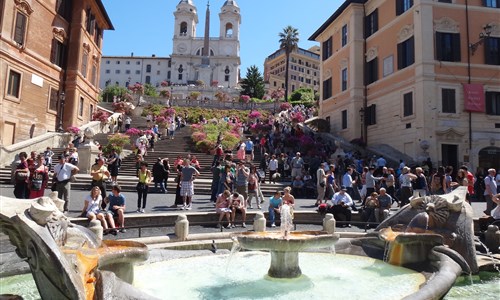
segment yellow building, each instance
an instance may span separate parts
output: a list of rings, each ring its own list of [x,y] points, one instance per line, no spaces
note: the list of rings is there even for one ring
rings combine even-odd
[[[301,88],[310,88],[318,92],[319,84],[319,48],[315,46],[307,50],[298,47],[290,53],[289,88],[290,94],[295,90]],[[264,63],[264,78],[265,82],[269,83],[269,90],[275,90],[279,88],[285,88],[285,78],[286,58],[285,49],[280,49],[267,57]]]
[[[499,1],[491,0],[424,1],[402,0],[391,1],[379,0],[347,0],[333,14],[309,39],[321,42],[321,77],[320,116],[329,120],[333,133],[340,135],[349,140],[361,137],[370,146],[386,144],[413,158],[417,162],[428,157],[436,164],[458,167],[463,163],[473,168],[500,167],[500,18]]]
[[[114,28],[100,0],[85,0],[81,1],[61,0],[0,0],[0,145],[5,146],[23,141],[47,132],[88,123],[98,102],[100,65],[101,63],[103,31]]]

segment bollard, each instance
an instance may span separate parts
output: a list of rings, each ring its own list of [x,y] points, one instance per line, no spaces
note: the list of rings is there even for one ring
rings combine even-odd
[[[189,234],[189,221],[187,220],[187,216],[184,214],[180,214],[177,218],[176,222],[175,223],[175,234],[177,238],[181,241],[186,241]]]
[[[91,220],[89,224],[88,229],[93,232],[96,236],[100,244],[103,238],[103,227],[101,226],[101,222],[98,220]]]
[[[255,233],[256,232],[264,232],[266,229],[266,220],[263,213],[261,212],[257,212],[255,215],[253,225]]]
[[[333,215],[334,214],[327,213],[324,218],[323,221],[323,231],[325,231],[330,234],[334,234],[335,233],[336,221]]]
[[[494,225],[489,225],[487,230],[484,235],[485,239],[485,243],[484,243],[492,253],[497,253],[499,249],[500,245],[500,231],[498,226]]]

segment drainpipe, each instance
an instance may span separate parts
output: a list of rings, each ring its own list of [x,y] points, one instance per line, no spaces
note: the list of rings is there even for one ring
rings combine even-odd
[[[470,52],[471,50],[469,46],[470,44],[469,22],[468,5],[468,0],[465,0],[465,9],[466,25],[466,29],[467,51],[467,68],[468,82],[470,85],[471,81],[471,54]],[[471,111],[468,112],[469,118],[468,123],[469,131],[469,164],[471,159],[472,144],[472,115]]]
[[[366,76],[365,71],[366,73],[366,59],[365,54],[367,49],[366,42],[366,5],[365,7],[366,0],[363,4],[363,58],[362,71],[363,77],[363,104],[362,109],[364,110],[363,121],[361,125],[362,127],[363,142],[367,145],[367,127],[366,123],[367,103],[367,86],[365,76]]]

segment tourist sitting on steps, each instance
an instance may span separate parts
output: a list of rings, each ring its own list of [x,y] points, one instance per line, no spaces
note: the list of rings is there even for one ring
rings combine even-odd
[[[269,213],[269,220],[271,223],[271,227],[275,227],[275,220],[276,214],[280,214],[280,210],[283,203],[282,202],[281,192],[280,191],[276,191],[272,197],[270,198],[270,202],[268,211]]]
[[[246,219],[246,201],[243,196],[236,192],[231,196],[231,206],[232,210],[231,217],[232,228],[236,227],[235,224],[235,217],[237,212],[241,213],[242,215],[242,227],[246,229],[246,223],[245,225]]]
[[[112,188],[112,193],[105,198],[105,202],[109,204],[107,213],[111,215],[113,218],[117,218],[117,223],[121,228],[120,232],[126,232],[125,228],[122,228],[125,226],[124,221],[124,213],[126,208],[125,203],[125,198],[123,194],[121,194],[121,187],[118,185],[114,185]]]
[[[112,215],[101,209],[102,198],[101,193],[101,189],[97,186],[93,186],[91,190],[89,195],[86,196],[84,200],[84,205],[81,216],[87,217],[91,221],[96,219],[100,221],[102,226],[104,230],[104,234],[108,233],[107,228],[115,229],[115,223]],[[117,231],[112,229],[111,233],[116,235]],[[109,222],[109,227],[107,226]]]
[[[346,226],[350,228],[351,226],[350,221],[351,223],[351,206],[353,205],[353,201],[351,197],[347,194],[347,190],[345,186],[341,186],[340,192],[335,193],[331,200],[332,204],[331,211],[334,215],[335,219],[340,220],[346,219]]]
[[[224,228],[231,228],[231,219],[230,219],[232,211],[231,204],[231,199],[230,201],[231,193],[227,190],[217,196],[216,209],[216,213],[220,214],[219,215],[219,218],[217,228],[221,228],[222,220],[225,216],[228,223],[228,225]]]

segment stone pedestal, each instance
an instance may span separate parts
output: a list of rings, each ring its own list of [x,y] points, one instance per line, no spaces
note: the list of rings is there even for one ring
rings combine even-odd
[[[175,223],[175,234],[177,238],[181,241],[186,241],[189,234],[189,222],[187,219],[186,215],[182,214],[180,215],[179,215]]]
[[[255,232],[264,232],[266,229],[266,220],[263,213],[262,212],[258,212],[255,214],[253,226]]]
[[[335,233],[336,221],[334,218],[333,214],[327,213],[329,214],[326,214],[324,219],[323,220],[323,231],[325,231],[330,234],[331,234]]]
[[[275,251],[271,251],[271,265],[268,271],[268,276],[275,278],[297,278],[302,274],[301,270],[299,266],[299,261],[298,252],[294,251],[287,252]]]
[[[498,226],[494,225],[489,225],[487,230],[485,233],[485,244],[492,253],[497,253],[499,252],[500,244],[500,232]]]
[[[91,169],[91,166],[94,164],[97,157],[100,152],[98,148],[93,142],[89,142],[78,149],[79,155],[79,162],[78,166],[80,170],[80,173],[85,174],[89,174]]]

